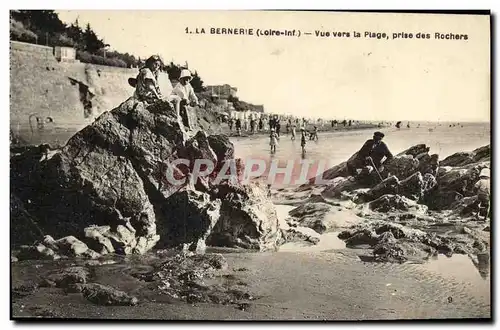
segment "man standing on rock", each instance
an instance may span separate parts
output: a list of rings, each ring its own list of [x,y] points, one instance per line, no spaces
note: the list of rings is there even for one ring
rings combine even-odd
[[[347,167],[349,174],[353,176],[357,175],[357,169],[362,168],[366,166],[374,166],[376,170],[380,171],[382,165],[382,161],[385,156],[385,162],[393,158],[392,154],[385,143],[382,140],[385,135],[381,132],[376,131],[374,134],[373,138],[366,141],[362,147],[358,152],[355,158],[347,162]]]

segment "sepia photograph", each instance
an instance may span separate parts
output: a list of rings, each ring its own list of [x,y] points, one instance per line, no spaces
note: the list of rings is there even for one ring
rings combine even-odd
[[[11,9],[9,50],[10,204],[10,319],[15,321],[98,320],[324,321],[457,320],[492,321],[491,200],[492,16],[489,10],[440,12],[380,11],[220,10],[99,10]]]

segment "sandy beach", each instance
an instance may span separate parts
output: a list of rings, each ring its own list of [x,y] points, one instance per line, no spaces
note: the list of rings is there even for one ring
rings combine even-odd
[[[347,248],[344,242],[337,237],[340,231],[352,225],[351,219],[358,218],[353,211],[340,208],[335,219],[337,227],[320,235],[319,244],[292,242],[283,244],[277,252],[252,252],[238,249],[209,247],[206,254],[221,253],[229,267],[215,272],[213,277],[204,281],[206,285],[218,286],[227,290],[243,290],[247,295],[226,303],[188,302],[166,295],[160,290],[157,282],[146,282],[137,277],[137,273],[149,271],[156,264],[162,261],[160,251],[154,250],[143,256],[107,256],[104,260],[114,260],[115,264],[93,263],[83,260],[49,261],[21,261],[12,263],[13,318],[36,317],[69,318],[212,320],[362,320],[431,318],[431,319],[491,318],[489,268],[478,269],[468,255],[455,254],[451,257],[440,254],[425,262],[387,263],[371,261],[371,250],[367,247]],[[136,306],[98,306],[88,301],[80,294],[53,287],[45,287],[38,284],[55,271],[79,265],[90,271],[93,282],[111,286],[139,298]],[[391,131],[387,133],[388,144],[397,152],[411,144],[426,143],[439,149],[440,154],[447,156],[458,150],[466,150],[488,143],[490,137],[472,125],[456,131],[456,135],[443,139],[451,133],[447,127],[431,133],[426,129],[407,131]],[[327,157],[333,162],[344,160],[370,135],[366,131],[322,133],[318,142],[310,143],[311,150],[307,157]],[[273,187],[273,197],[279,220],[284,226],[289,211],[308,199],[296,192],[286,196],[281,192],[288,191],[293,187]],[[237,157],[265,156],[267,147],[265,137],[239,138],[234,140]],[[283,140],[275,156],[283,160],[293,156],[296,150],[293,142]]]

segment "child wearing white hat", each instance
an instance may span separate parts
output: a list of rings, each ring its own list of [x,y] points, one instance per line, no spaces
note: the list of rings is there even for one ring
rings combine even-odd
[[[489,213],[489,209],[490,191],[491,187],[490,180],[490,169],[486,168],[483,168],[480,173],[478,182],[475,184],[474,189],[477,193],[477,199],[479,203],[478,219],[484,214],[484,219],[488,218]]]
[[[275,153],[276,151],[276,146],[278,142],[278,137],[277,133],[276,133],[274,128],[272,128],[270,134],[270,139],[271,153]]]
[[[190,83],[189,83],[192,78],[189,70],[184,68],[181,72],[179,79],[179,83],[177,83],[172,92],[173,94],[178,96],[182,101],[184,101],[192,106],[198,105],[198,99]]]
[[[306,132],[304,127],[302,127],[300,128],[301,132],[301,141],[302,153],[305,154],[306,152],[305,145],[306,147]]]

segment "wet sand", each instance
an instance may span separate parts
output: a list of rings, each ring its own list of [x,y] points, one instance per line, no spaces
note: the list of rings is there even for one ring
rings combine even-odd
[[[215,278],[220,284],[228,280],[242,284],[256,299],[248,303],[243,311],[235,305],[222,305],[202,303],[189,304],[181,301],[173,301],[148,289],[145,283],[130,275],[134,271],[146,268],[141,262],[99,266],[95,272],[95,282],[114,286],[138,297],[140,303],[136,306],[106,307],[94,305],[77,293],[65,294],[61,289],[49,288],[40,288],[32,294],[13,301],[13,316],[17,318],[39,316],[46,317],[69,318],[215,320],[357,320],[433,318],[490,318],[490,297],[489,282],[480,278],[461,278],[459,269],[456,273],[439,271],[439,260],[432,266],[424,265],[375,263],[361,262],[358,256],[363,250],[339,250],[318,252],[234,253],[224,253],[230,268]],[[54,262],[31,264],[21,262],[13,265],[13,286],[17,287],[24,280],[55,266]]]

